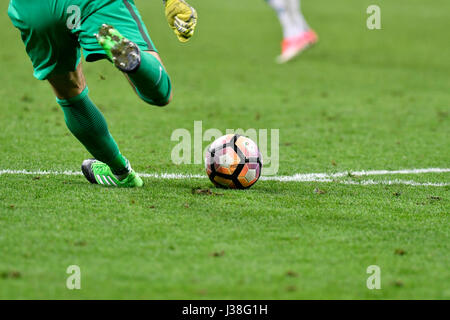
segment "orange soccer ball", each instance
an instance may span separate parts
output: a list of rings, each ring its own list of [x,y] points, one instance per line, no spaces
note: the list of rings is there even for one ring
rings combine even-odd
[[[206,171],[210,179],[216,186],[235,189],[245,189],[249,188],[257,182],[260,177],[262,168],[262,156],[255,142],[248,138],[237,134],[228,134],[217,139],[211,144],[206,153],[205,159]]]

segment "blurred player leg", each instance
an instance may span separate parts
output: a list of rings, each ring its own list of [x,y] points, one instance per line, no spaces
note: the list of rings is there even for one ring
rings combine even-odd
[[[310,46],[317,42],[318,38],[315,32],[311,30],[300,10],[300,0],[269,0],[268,2],[277,13],[283,32],[282,50],[281,54],[277,59],[277,63],[284,63],[289,61],[297,56]]]
[[[303,15],[301,11],[300,4],[300,0],[283,0],[286,2],[288,10],[288,14],[290,15],[291,21],[292,23],[298,31],[297,35],[303,33],[304,33],[310,30],[310,28]]]
[[[302,31],[299,30],[297,25],[294,24],[292,18],[291,14],[289,10],[288,1],[284,0],[268,0],[268,4],[276,11],[278,18],[282,27],[283,37],[284,39],[288,39],[298,35]]]

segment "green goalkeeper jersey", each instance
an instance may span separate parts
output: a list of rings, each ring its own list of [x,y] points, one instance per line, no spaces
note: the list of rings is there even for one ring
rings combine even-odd
[[[133,0],[11,0],[8,9],[8,14],[15,27],[19,29],[28,54],[33,64],[35,77],[41,80],[47,79],[51,73],[63,73],[75,70],[81,58],[81,48],[87,61],[95,61],[106,57],[104,50],[97,42],[95,36],[102,24],[112,25],[124,36],[134,42],[144,51],[156,51],[142,18],[137,9]]]

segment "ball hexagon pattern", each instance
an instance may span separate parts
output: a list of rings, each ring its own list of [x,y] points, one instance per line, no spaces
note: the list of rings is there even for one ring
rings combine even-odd
[[[262,156],[255,142],[248,138],[237,134],[228,134],[217,139],[211,144],[206,153],[205,158],[205,165],[207,174],[210,179],[216,186],[228,188],[244,189],[249,188],[257,182],[260,177],[262,168]]]

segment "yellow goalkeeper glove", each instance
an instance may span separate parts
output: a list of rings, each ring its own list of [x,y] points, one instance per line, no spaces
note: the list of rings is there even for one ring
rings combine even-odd
[[[195,9],[188,4],[183,0],[163,0],[165,4],[165,14],[170,27],[172,28],[178,38],[180,42],[187,42],[194,34],[195,29],[197,22],[197,14]]]

